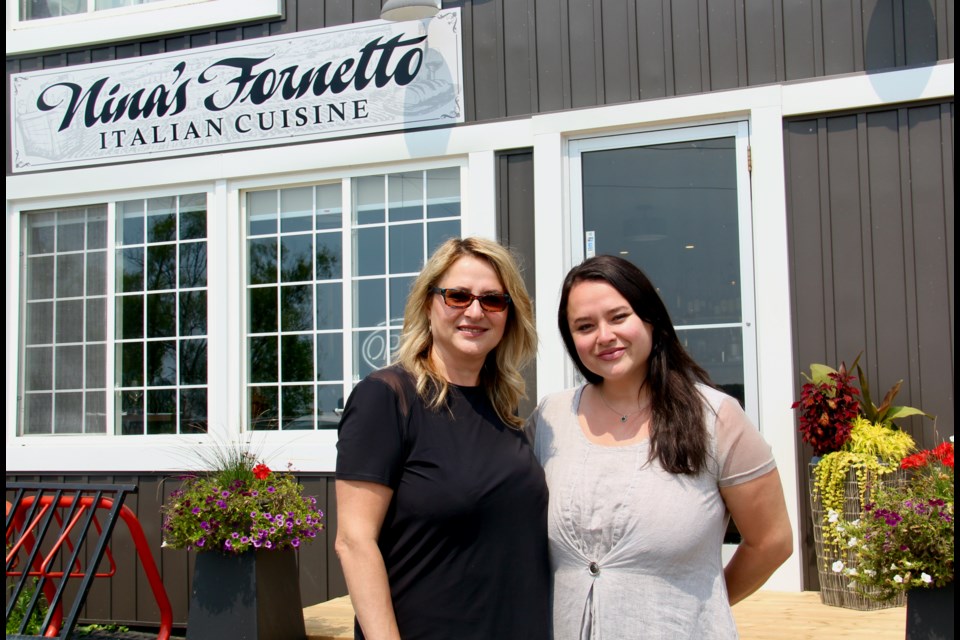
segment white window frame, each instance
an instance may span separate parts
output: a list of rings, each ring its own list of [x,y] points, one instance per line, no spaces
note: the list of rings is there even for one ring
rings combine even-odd
[[[8,0],[6,4],[6,55],[10,56],[169,34],[190,30],[218,27],[242,22],[282,17],[283,13],[283,0],[168,0],[74,15],[30,20],[19,20],[19,0]]]
[[[242,355],[235,364],[242,373],[242,394],[237,405],[241,410],[233,419],[232,424],[249,424],[248,344],[245,320],[248,316],[247,273],[246,194],[253,191],[341,183],[341,239],[343,270],[339,280],[343,288],[342,309],[342,338],[344,401],[359,380],[353,357],[353,339],[356,331],[353,325],[353,256],[352,183],[355,178],[445,168],[460,168],[460,223],[462,235],[478,235],[474,230],[479,226],[468,213],[466,188],[470,173],[467,156],[455,156],[425,162],[409,162],[371,167],[361,167],[346,171],[320,173],[313,176],[267,177],[237,182],[231,186],[237,195],[240,215],[230,217],[239,223],[235,231],[241,239],[236,248],[241,252],[241,270],[231,271],[229,289],[241,292],[240,308],[236,315],[240,319],[239,338],[231,341],[233,351]],[[336,431],[331,429],[320,430],[253,432],[257,434],[274,434],[268,437],[283,440],[298,440],[306,434],[313,434],[312,438],[333,447],[336,442]]]
[[[108,295],[108,434],[18,435],[16,402],[7,410],[7,471],[55,469],[62,472],[99,470],[120,471],[173,471],[194,468],[198,459],[190,451],[197,446],[216,446],[225,442],[247,441],[278,469],[290,464],[301,471],[333,471],[336,457],[336,430],[246,432],[247,379],[246,352],[246,245],[244,197],[248,190],[341,182],[345,219],[350,223],[350,184],[354,177],[453,167],[460,169],[461,234],[492,236],[494,207],[471,204],[469,194],[494,194],[493,183],[471,187],[470,178],[493,175],[493,153],[451,155],[424,161],[409,161],[287,174],[273,174],[234,180],[207,180],[199,183],[182,181],[164,186],[37,199],[7,207],[8,286],[7,309],[19,318],[20,286],[10,287],[11,282],[21,282],[23,275],[19,256],[22,216],[37,210],[106,203],[108,211],[108,256],[115,254],[116,201],[196,193],[207,193],[208,397],[208,433],[200,434],[119,435],[113,431],[114,399],[112,364],[115,341],[114,291]],[[344,326],[344,374],[352,380],[352,328]],[[16,398],[20,362],[15,358],[9,358],[7,396]],[[21,328],[7,325],[8,353],[19,353]],[[343,226],[344,260],[350,261],[352,226]],[[344,310],[349,311],[351,289],[349,270],[345,270]],[[108,168],[90,169],[94,175],[107,176]],[[476,172],[471,171],[471,159],[480,165]],[[111,258],[108,278],[114,273]]]

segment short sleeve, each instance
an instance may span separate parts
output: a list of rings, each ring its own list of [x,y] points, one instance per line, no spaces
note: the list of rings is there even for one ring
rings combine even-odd
[[[759,477],[776,468],[776,463],[773,457],[771,448],[763,438],[757,427],[753,424],[735,399],[728,397],[722,401],[717,412],[716,426],[717,446],[720,469],[719,487],[728,487],[744,483]]]
[[[338,430],[336,479],[374,482],[396,488],[399,482],[404,461],[403,450],[403,424],[406,418],[401,411],[397,390],[382,379],[372,376],[360,382],[348,398]]]

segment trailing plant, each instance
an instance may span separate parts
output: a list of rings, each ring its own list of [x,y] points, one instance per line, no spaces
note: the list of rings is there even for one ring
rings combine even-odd
[[[841,450],[826,454],[814,468],[814,480],[813,493],[823,506],[823,544],[833,558],[840,555],[846,547],[847,538],[844,529],[843,517],[846,498],[846,489],[849,473],[854,472],[860,504],[866,504],[872,491],[881,484],[882,478],[897,470],[900,460],[914,449],[915,443],[911,436],[905,432],[890,429],[858,416],[852,422],[850,436]]]

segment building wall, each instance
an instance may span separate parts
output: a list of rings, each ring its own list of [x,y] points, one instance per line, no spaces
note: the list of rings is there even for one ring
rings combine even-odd
[[[833,113],[863,103],[916,101],[925,89],[900,86],[888,95],[882,85],[863,81],[895,69],[933,69],[937,62],[952,64],[954,19],[952,0],[659,1],[493,0],[443,3],[462,10],[466,122],[452,129],[410,135],[402,154],[391,135],[372,157],[370,140],[319,143],[279,154],[238,152],[226,171],[192,174],[189,179],[222,181],[224,195],[259,170],[273,176],[333,168],[339,152],[347,165],[467,156],[474,218],[520,254],[531,291],[537,292],[541,337],[540,364],[528,376],[531,401],[563,384],[562,348],[554,338],[553,299],[571,240],[561,230],[569,213],[563,159],[567,142],[574,137],[732,119],[749,120],[754,143],[754,187],[758,304],[767,304],[784,290],[781,318],[792,317],[792,326],[762,321],[773,312],[760,312],[761,419],[765,435],[773,438],[791,505],[796,501],[806,588],[815,588],[804,469],[810,452],[800,448],[787,406],[801,384],[796,372],[812,363],[851,360],[861,349],[870,380],[878,390],[904,376],[903,401],[939,413],[939,436],[953,434],[953,124],[952,83],[949,101]],[[376,19],[380,0],[286,0],[283,18],[114,43],[7,56],[7,73],[127,58]],[[303,475],[314,495],[326,497],[328,538],[301,553],[301,584],[306,605],[346,591],[332,549],[336,518],[329,473]],[[141,623],[156,619],[148,603],[129,601],[130,587],[139,577],[96,586],[88,608],[89,617]],[[46,476],[52,479],[93,479],[139,482],[138,513],[158,537],[159,475],[134,473],[121,476],[98,471],[96,475]],[[178,620],[183,622],[191,567],[188,553],[161,551],[154,540]],[[7,181],[28,205],[40,198],[35,183],[49,176],[11,177],[8,118]],[[62,201],[86,190],[76,186],[88,173],[50,172],[51,188]],[[148,165],[165,187],[186,181],[182,165],[200,167],[201,161]],[[781,250],[775,232],[784,215],[789,234],[790,272],[769,260]],[[123,184],[133,172],[110,178],[110,189],[143,188],[144,176]],[[803,91],[804,81],[839,80],[822,91]],[[929,443],[929,424],[915,419],[909,427]],[[784,354],[763,346],[787,342]],[[235,167],[265,157],[277,162]],[[786,174],[786,200],[777,189]]]
[[[579,0],[466,0],[443,3],[445,7],[462,7],[466,123],[587,107],[657,99],[849,73],[929,64],[954,57],[953,3],[948,0],[851,0],[847,2],[762,0],[757,2],[664,0],[657,2],[622,0],[583,2]],[[378,19],[379,0],[287,0],[282,19],[91,47],[6,57],[6,74],[147,55]],[[8,134],[6,175],[11,172]]]
[[[851,364],[858,354],[875,403],[899,380],[904,381],[894,404],[918,407],[937,417],[933,420],[915,417],[900,422],[922,449],[931,447],[955,434],[954,375],[954,108],[953,101],[789,119],[784,128],[786,157],[795,361],[803,368],[812,363]],[[807,554],[805,585],[818,584],[814,556]],[[812,449],[798,440],[798,468],[803,469],[812,456]],[[812,548],[812,531],[804,524],[804,548]],[[809,503],[802,502],[803,523],[809,521]],[[807,495],[809,478],[803,475],[802,495]]]

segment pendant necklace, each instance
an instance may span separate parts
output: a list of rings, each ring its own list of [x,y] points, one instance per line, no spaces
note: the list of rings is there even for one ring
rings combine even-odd
[[[645,405],[640,407],[635,411],[623,414],[613,408],[607,401],[600,387],[596,386],[598,392],[602,402],[610,411],[619,416],[619,421],[624,424],[631,417],[644,411],[649,405]],[[644,379],[644,383],[641,386],[641,391],[646,382]]]

